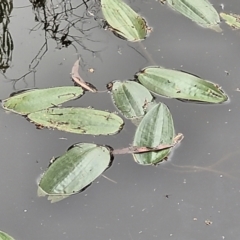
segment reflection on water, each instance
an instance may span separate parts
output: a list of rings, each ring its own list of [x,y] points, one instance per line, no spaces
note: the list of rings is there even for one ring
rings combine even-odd
[[[12,53],[14,46],[12,38],[10,33],[8,29],[8,26],[10,22],[10,15],[11,13],[13,8],[13,4],[12,0],[2,0],[0,3],[0,72],[1,70],[4,74],[9,67],[12,59]]]
[[[47,39],[50,38],[57,42],[57,48],[67,47],[72,44],[77,44],[82,45],[82,39],[88,37],[87,34],[88,29],[85,29],[85,25],[88,19],[86,16],[85,11],[80,17],[81,7],[88,8],[87,1],[83,2],[76,6],[72,6],[71,1],[49,1],[43,0],[35,1],[31,1],[35,17],[36,26],[30,31],[35,31],[41,28],[45,33],[45,44],[47,47]],[[72,35],[70,31],[73,29],[77,30],[78,35]]]
[[[38,65],[49,50],[49,41],[52,40],[56,43],[56,49],[60,50],[64,48],[72,47],[75,51],[77,55],[81,55],[79,48],[82,50],[90,52],[93,56],[97,54],[98,50],[94,50],[85,43],[93,42],[97,41],[92,36],[92,30],[99,27],[101,24],[101,20],[98,21],[95,15],[99,10],[99,4],[90,2],[89,0],[72,2],[63,0],[59,1],[55,0],[50,1],[42,0],[30,0],[34,16],[35,25],[30,29],[30,34],[37,32],[43,32],[44,38],[43,42],[40,48],[38,49],[36,54],[29,64],[28,71],[20,77],[13,79],[9,79],[7,75],[5,78],[12,81],[14,85],[14,89],[16,89],[15,85],[20,80],[25,81],[25,77],[31,73],[35,74]],[[7,25],[9,22],[9,16],[13,7],[11,0],[7,9],[6,4],[0,5],[0,6],[4,7],[4,11],[6,12],[2,18],[4,27],[3,28],[4,33],[3,34],[1,48],[6,56],[3,60],[4,60],[2,68],[7,69],[9,66],[8,62],[11,61],[12,56],[13,44],[10,34],[7,29]],[[9,0],[5,0],[4,2],[10,1]]]
[[[194,165],[181,165],[175,164],[171,162],[168,166],[163,168],[168,170],[186,173],[190,172],[191,173],[206,172],[210,173],[215,174],[220,177],[226,177],[231,180],[235,180],[239,181],[240,179],[240,167],[236,159],[239,158],[240,152],[240,150],[236,150],[235,152],[226,153],[221,159],[215,161],[214,163],[205,165],[198,165],[200,166]]]

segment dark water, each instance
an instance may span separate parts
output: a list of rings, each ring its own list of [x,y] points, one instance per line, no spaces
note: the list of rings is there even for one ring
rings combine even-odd
[[[52,1],[55,13],[59,11],[59,18],[54,22],[50,16],[48,30],[44,32],[44,24],[36,21],[43,19],[43,12],[38,8],[34,11],[31,3],[26,0],[14,1],[14,6],[8,26],[14,45],[10,66],[1,77],[0,88],[0,98],[4,99],[13,91],[33,87],[42,88],[56,86],[72,85],[70,74],[72,66],[80,54],[83,64],[81,72],[83,78],[92,83],[100,90],[104,90],[107,83],[115,79],[130,79],[140,69],[149,65],[160,65],[165,67],[185,70],[217,83],[222,86],[230,98],[230,102],[222,105],[212,105],[185,103],[170,99],[158,98],[169,106],[174,119],[176,132],[181,132],[186,136],[180,146],[175,150],[171,160],[157,167],[144,167],[135,163],[131,155],[119,155],[115,157],[114,164],[104,175],[118,183],[111,182],[102,176],[83,193],[51,205],[46,198],[37,198],[37,179],[47,167],[50,159],[63,154],[68,147],[77,142],[93,142],[101,144],[108,144],[115,148],[127,147],[132,142],[135,127],[128,121],[120,134],[106,137],[83,136],[50,130],[39,130],[20,116],[0,111],[1,118],[0,209],[0,228],[17,239],[27,240],[58,239],[140,240],[161,239],[186,240],[219,239],[237,239],[240,234],[239,224],[240,220],[240,176],[239,119],[240,93],[236,91],[240,84],[240,33],[231,29],[222,22],[223,33],[219,33],[201,28],[189,20],[155,1],[130,1],[131,6],[146,17],[153,30],[149,38],[141,43],[132,44],[117,38],[111,33],[100,28],[100,20],[95,21],[86,11],[84,5],[80,6],[81,1]],[[98,109],[116,111],[107,92],[94,94],[88,93],[81,98],[68,104],[76,106],[92,106]],[[240,4],[235,0],[223,1],[211,0],[218,12],[222,11],[220,4],[224,4],[226,12],[240,13]],[[54,33],[54,28],[58,23],[63,32]],[[69,31],[70,36],[61,43],[60,39]],[[89,1],[88,4],[92,12],[96,10]],[[89,73],[88,68],[94,68],[94,73]],[[68,41],[74,44],[67,47]]]

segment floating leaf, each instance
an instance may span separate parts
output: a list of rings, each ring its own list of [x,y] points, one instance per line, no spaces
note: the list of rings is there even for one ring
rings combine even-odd
[[[220,21],[219,14],[208,0],[161,0],[161,2],[165,2],[166,1],[170,7],[179,12],[190,19],[195,22],[199,25],[205,28],[209,28],[214,30],[218,32],[221,32],[222,30],[219,26]]]
[[[188,100],[205,102],[212,103],[222,103],[228,99],[227,95],[223,92],[219,86],[211,82],[202,79],[198,77],[191,74],[175,70],[167,69],[156,67],[149,67],[144,69],[140,72],[136,74],[139,81],[144,86],[151,91],[157,94],[172,98],[183,99]]]
[[[15,239],[11,237],[11,236],[4,232],[0,231],[0,240],[13,240]]]
[[[129,41],[135,42],[138,41],[145,39],[148,33],[148,32],[152,30],[146,25],[146,21],[126,4],[121,0],[101,0],[102,12],[109,26],[109,30],[111,30],[114,34],[123,38]]]
[[[154,148],[162,144],[170,145],[173,144],[174,134],[174,126],[172,117],[170,112],[166,105],[159,103],[150,110],[143,118],[136,130],[133,143],[133,146],[145,146],[149,148]],[[156,164],[160,162],[169,155],[170,149],[159,151],[154,151],[146,153],[137,154],[133,154],[135,161],[140,164],[147,165]]]
[[[63,131],[75,133],[82,134],[103,135],[114,134],[120,131],[124,123],[122,119],[118,116],[116,114],[98,110],[87,108],[48,108],[50,109],[43,110],[33,113],[32,113],[27,116],[29,120],[33,122],[40,127],[55,128]]]
[[[225,20],[226,24],[227,24],[233,28],[234,29],[240,29],[240,15],[234,14],[228,14],[221,12],[223,13],[220,13],[221,18]]]
[[[78,72],[79,70],[79,60],[77,60],[74,64],[72,68],[72,73],[71,71],[72,78],[76,84],[91,92],[97,92],[97,90],[93,85],[89,83],[84,81],[81,77]]]
[[[51,200],[51,202],[56,202],[61,200],[70,196],[84,190],[111,165],[112,161],[111,149],[105,146],[100,146],[95,144],[87,143],[78,143],[69,148],[67,152],[53,161],[48,168],[42,177],[39,183],[38,192],[38,196],[48,196],[48,200]]]
[[[112,94],[112,98],[115,105],[118,109],[125,117],[129,119],[138,118],[143,117],[146,111],[146,107],[149,103],[153,101],[153,97],[149,91],[144,87],[138,83],[133,81],[128,81],[128,80],[123,82],[120,81],[116,81],[112,82],[107,85],[108,89],[110,90]]]
[[[70,86],[66,86],[64,87],[58,87],[43,89],[35,89],[27,91],[22,92],[2,101],[2,105],[4,109],[23,115],[26,115],[30,113],[45,109],[56,106],[63,103],[77,98],[84,94],[83,88]]]

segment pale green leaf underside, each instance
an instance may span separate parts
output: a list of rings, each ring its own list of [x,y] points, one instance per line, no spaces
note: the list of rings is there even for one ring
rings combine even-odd
[[[20,114],[24,115],[41,110],[56,106],[63,103],[77,98],[84,94],[83,88],[70,86],[66,86],[64,87],[58,87],[43,89],[35,89],[23,92],[15,95],[9,98],[2,101],[2,105],[4,109]]]
[[[4,232],[0,231],[0,240],[13,240],[15,239],[11,237],[11,236]]]
[[[141,84],[151,91],[157,94],[172,98],[182,99],[196,101],[212,103],[222,103],[228,99],[227,95],[221,90],[219,86],[209,81],[200,78],[191,74],[175,70],[168,69],[157,67],[147,67],[137,74],[138,79]]]
[[[102,135],[106,135],[118,133],[121,130],[124,123],[122,119],[118,116],[116,114],[103,111],[99,110],[84,108],[51,108],[49,109],[43,110],[33,113],[32,113],[27,116],[29,120],[40,126],[51,128],[55,128],[62,131],[70,132],[80,134]]]
[[[111,84],[113,84],[111,94],[112,92],[112,98],[115,105],[118,109],[124,116],[125,117],[129,119],[139,118],[143,116],[145,116],[144,115],[146,111],[146,107],[149,103],[153,101],[153,97],[149,91],[144,87],[140,84],[136,82],[127,80],[127,81],[120,82],[122,81],[115,81]]]
[[[148,28],[145,20],[127,5],[127,4],[120,0],[101,0],[102,10],[105,19],[110,26],[113,32],[125,38],[129,41],[133,41],[133,42],[142,40],[146,38],[148,32]]]
[[[234,29],[240,29],[240,15],[234,14],[228,14],[221,12],[223,13],[220,13],[221,18],[225,20],[226,24],[227,24],[233,28]]]
[[[193,21],[197,23],[199,25],[206,28],[210,28],[214,30],[219,32],[222,31],[220,27],[219,26],[220,21],[219,14],[208,0],[166,0],[169,6],[180,13],[189,18]]]
[[[133,146],[155,147],[161,144],[172,144],[175,133],[174,128],[173,120],[170,112],[166,105],[159,103],[152,108],[143,118],[136,130],[133,143]],[[156,164],[160,162],[169,155],[171,149],[166,149],[168,150],[164,150],[156,152],[152,152],[137,154],[133,154],[134,158],[137,163],[145,165],[149,165]]]
[[[42,177],[39,183],[38,196],[48,196],[48,199],[52,202],[56,202],[68,197],[79,192],[90,184],[108,168],[111,162],[111,156],[110,151],[107,147],[103,146],[99,146],[95,144],[89,143],[80,143],[74,145],[64,154],[58,158],[51,164]]]

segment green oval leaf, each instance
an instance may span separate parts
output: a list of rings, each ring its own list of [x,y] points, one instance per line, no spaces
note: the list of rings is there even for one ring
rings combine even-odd
[[[234,14],[228,14],[221,12],[223,13],[220,13],[221,18],[225,20],[226,24],[227,24],[233,28],[234,29],[239,29],[240,27],[240,15]]]
[[[15,239],[11,237],[11,236],[4,232],[0,231],[0,240],[13,240]]]
[[[151,102],[153,101],[153,97],[149,91],[144,87],[138,83],[133,81],[129,81],[127,80],[122,82],[120,81],[116,81],[112,82],[107,85],[108,89],[111,91],[112,95],[112,99],[115,105],[122,114],[128,119],[132,119],[139,118],[145,115],[146,110],[146,106]]]
[[[2,105],[5,110],[8,110],[22,115],[26,115],[30,113],[45,109],[56,106],[63,103],[77,98],[84,94],[83,88],[70,86],[66,86],[64,87],[58,87],[43,89],[35,89],[27,91],[22,92],[2,101]]]
[[[221,103],[227,101],[228,97],[221,89],[219,86],[209,81],[204,80],[196,76],[183,72],[175,70],[161,68],[159,67],[149,67],[144,69],[140,72],[136,74],[139,81],[144,86],[151,91],[157,94],[168,97],[173,98],[204,102],[213,103]]]
[[[146,21],[126,4],[121,0],[101,0],[102,12],[105,18],[105,19],[109,25],[109,30],[111,30],[115,35],[119,35],[123,38],[133,42],[139,41],[145,39],[150,29],[146,24]]]
[[[143,118],[136,130],[133,143],[133,146],[137,146],[141,147],[144,146],[150,148],[155,148],[161,144],[172,144],[175,134],[173,120],[170,112],[166,105],[162,103],[159,103],[152,108]],[[135,161],[140,164],[147,165],[157,164],[158,163],[168,156],[171,150],[167,149],[156,152],[152,152],[137,154],[133,154]]]
[[[68,197],[79,192],[83,190],[88,186],[107,169],[111,165],[112,159],[111,150],[107,147],[89,143],[78,143],[69,148],[67,152],[53,161],[42,177],[39,183],[38,192],[38,196],[48,196],[48,200],[52,202],[56,202]]]
[[[80,134],[105,135],[114,134],[119,132],[122,128],[124,124],[123,120],[118,116],[116,114],[94,109],[86,108],[51,108],[43,110],[33,113],[32,113],[27,116],[29,120],[33,122],[40,127],[55,128],[59,130]]]
[[[220,21],[219,14],[208,0],[166,0],[169,6],[172,8],[185,16],[195,22],[199,25],[205,28],[209,28],[214,30],[218,32],[221,32],[222,30],[219,26]]]

